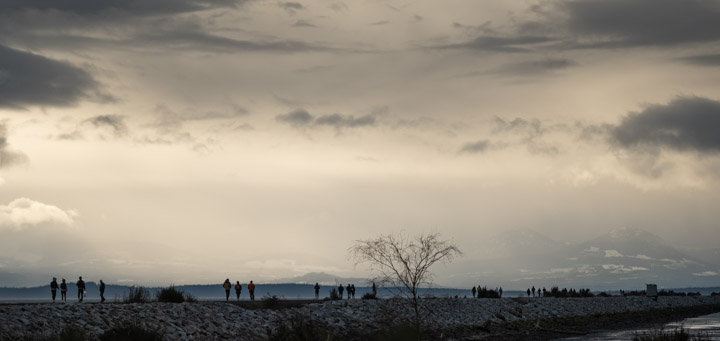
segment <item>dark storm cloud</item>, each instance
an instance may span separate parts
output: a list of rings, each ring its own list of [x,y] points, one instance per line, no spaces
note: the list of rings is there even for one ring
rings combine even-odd
[[[70,106],[82,99],[89,99],[107,102],[115,100],[109,95],[105,94],[101,91],[100,86],[87,72],[68,63],[54,60],[38,55],[14,49],[0,45],[0,107],[7,107],[22,108],[28,106]]]
[[[459,153],[481,153],[487,151],[490,147],[491,146],[490,141],[486,140],[479,140],[479,141],[467,143],[462,146],[459,151]]]
[[[620,124],[611,129],[610,136],[613,143],[624,148],[646,147],[665,148],[681,151],[694,151],[706,153],[715,153],[720,152],[720,113],[720,102],[706,98],[694,97],[680,97],[665,105],[653,105],[638,113],[631,113],[624,118]]]
[[[99,115],[86,120],[84,122],[92,125],[97,128],[106,127],[110,128],[113,132],[115,136],[123,136],[127,134],[128,130],[127,126],[124,121],[124,116],[120,115]]]
[[[677,60],[690,64],[702,66],[720,66],[720,54],[710,54],[708,55],[703,55],[691,56],[679,58]]]
[[[234,6],[246,1],[236,0],[94,0],[90,1],[84,0],[65,0],[61,1],[51,0],[8,0],[0,2],[0,11],[6,12],[10,11],[33,10],[47,11],[52,10],[73,13],[81,15],[92,15],[104,12],[112,12],[116,14],[124,12],[130,13],[134,15],[144,15],[169,14],[195,11],[219,7],[225,7]]]
[[[0,168],[4,168],[20,164],[27,163],[29,158],[23,153],[18,151],[12,150],[9,146],[7,139],[7,128],[6,123],[0,122]]]
[[[671,45],[692,42],[708,42],[720,39],[720,2],[703,0],[635,0],[631,1],[621,0],[585,0],[583,1],[556,1],[554,8],[559,9],[567,15],[567,20],[562,24],[569,34],[579,34],[585,39],[600,38],[594,42],[580,43],[580,45],[599,46],[622,46]]]
[[[374,114],[357,117],[350,115],[343,115],[336,113],[328,115],[322,115],[316,118],[305,109],[299,108],[287,113],[276,116],[276,120],[290,125],[297,128],[301,128],[313,126],[329,126],[339,130],[346,128],[354,128],[372,126],[376,124],[376,119]]]

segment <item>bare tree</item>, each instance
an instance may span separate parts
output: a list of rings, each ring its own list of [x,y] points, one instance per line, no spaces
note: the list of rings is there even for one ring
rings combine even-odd
[[[378,281],[398,290],[401,295],[409,299],[414,310],[416,327],[419,331],[421,327],[421,322],[418,290],[423,286],[431,286],[433,276],[428,269],[437,262],[448,262],[462,254],[461,250],[452,242],[440,239],[438,232],[429,234],[422,234],[412,239],[403,235],[381,235],[373,239],[355,241],[354,245],[348,251],[357,263],[368,263],[371,270],[379,274]]]

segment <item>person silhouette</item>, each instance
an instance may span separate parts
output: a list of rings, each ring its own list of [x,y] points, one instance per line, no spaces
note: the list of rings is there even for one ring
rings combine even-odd
[[[249,284],[247,286],[249,293],[251,302],[252,301],[256,300],[255,299],[254,293],[255,289],[255,285],[252,280],[251,280]]]
[[[238,280],[235,285],[235,290],[237,298],[238,302],[239,301],[242,289],[242,285],[241,285]]]
[[[63,277],[61,284],[60,283],[61,296],[61,300],[66,302],[67,298],[66,296],[67,294],[67,290],[68,290],[66,281]]]
[[[352,291],[352,297],[354,300],[355,296],[356,289],[354,284],[351,285]]]
[[[338,291],[340,299],[342,299],[343,298],[344,288],[342,284],[339,284],[338,289]]]
[[[476,296],[476,294],[477,290],[475,286],[473,286],[471,290],[471,292],[474,299]]]
[[[82,276],[79,276],[79,279],[76,284],[78,291],[78,298],[79,302],[82,302],[84,298],[85,290],[86,290],[85,283],[82,279]]]
[[[531,290],[532,292],[532,296],[535,297],[535,294],[536,290],[534,286],[533,285]]]
[[[101,303],[105,301],[104,293],[105,291],[105,284],[101,279],[100,281],[99,288],[101,300]]]
[[[223,287],[225,291],[226,297],[226,301],[230,300],[229,299],[230,292],[231,286],[231,282],[230,284],[229,278],[225,280],[223,284]]]
[[[372,288],[373,296],[377,296],[377,290],[376,285],[373,281],[372,285],[371,290]]]
[[[319,283],[316,282],[314,286],[315,298],[318,299],[319,297],[320,286]]]
[[[351,298],[352,290],[351,284],[347,284],[346,290],[347,294],[347,298],[349,299]]]
[[[527,296],[530,297],[531,293],[531,291],[529,287],[526,292],[527,292]]]
[[[54,276],[50,284],[52,299],[53,303],[55,302],[56,298],[56,293],[59,286],[56,280],[56,276],[55,278]]]
[[[502,295],[503,291],[501,286],[498,290],[499,297],[502,298]]]

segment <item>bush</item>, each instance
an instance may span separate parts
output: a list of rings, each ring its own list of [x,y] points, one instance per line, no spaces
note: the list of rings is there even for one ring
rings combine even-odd
[[[175,289],[174,285],[169,286],[171,287],[165,288],[156,293],[156,297],[159,303],[160,302],[177,303],[181,303],[186,301],[185,293],[183,291]]]
[[[122,302],[129,303],[145,303],[150,301],[150,295],[149,291],[145,288],[141,286],[137,287],[133,286],[128,289],[127,297],[125,295]]]
[[[332,300],[340,300],[343,298],[341,297],[340,297],[336,289],[334,287],[329,293],[329,299]]]
[[[482,288],[478,287],[477,296],[477,298],[500,298],[500,296],[498,292],[494,290],[483,287]]]
[[[333,340],[333,336],[327,329],[320,326],[310,318],[304,315],[298,314],[294,314],[288,319],[287,323],[281,323],[275,332],[268,330],[267,332],[269,341],[306,341],[325,340],[329,341]]]
[[[596,295],[599,297],[612,297],[612,295],[607,293],[608,292],[601,292]]]
[[[280,305],[280,299],[278,296],[274,295],[271,296],[268,292],[267,295],[261,299],[263,308],[268,309],[277,309]]]
[[[163,339],[163,335],[158,332],[149,330],[137,324],[130,324],[114,328],[107,331],[102,335],[98,336],[100,341],[160,341]]]
[[[360,298],[363,299],[373,299],[371,300],[377,299],[376,295],[373,293],[367,292]]]

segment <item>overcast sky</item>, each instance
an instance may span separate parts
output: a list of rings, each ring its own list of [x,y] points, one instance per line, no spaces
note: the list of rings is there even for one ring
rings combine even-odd
[[[562,242],[578,242],[624,226],[647,230],[674,244],[698,248],[715,248],[720,237],[720,28],[720,1],[696,0],[479,1],[391,0],[335,1],[187,0],[75,1],[29,0],[0,2],[0,273],[37,272],[72,278],[78,275],[120,283],[210,283],[230,279],[261,280],[322,271],[344,276],[362,275],[365,268],[354,268],[345,251],[356,240],[391,232],[413,234],[436,231],[456,242],[470,262],[486,236],[512,229],[530,229]]]

